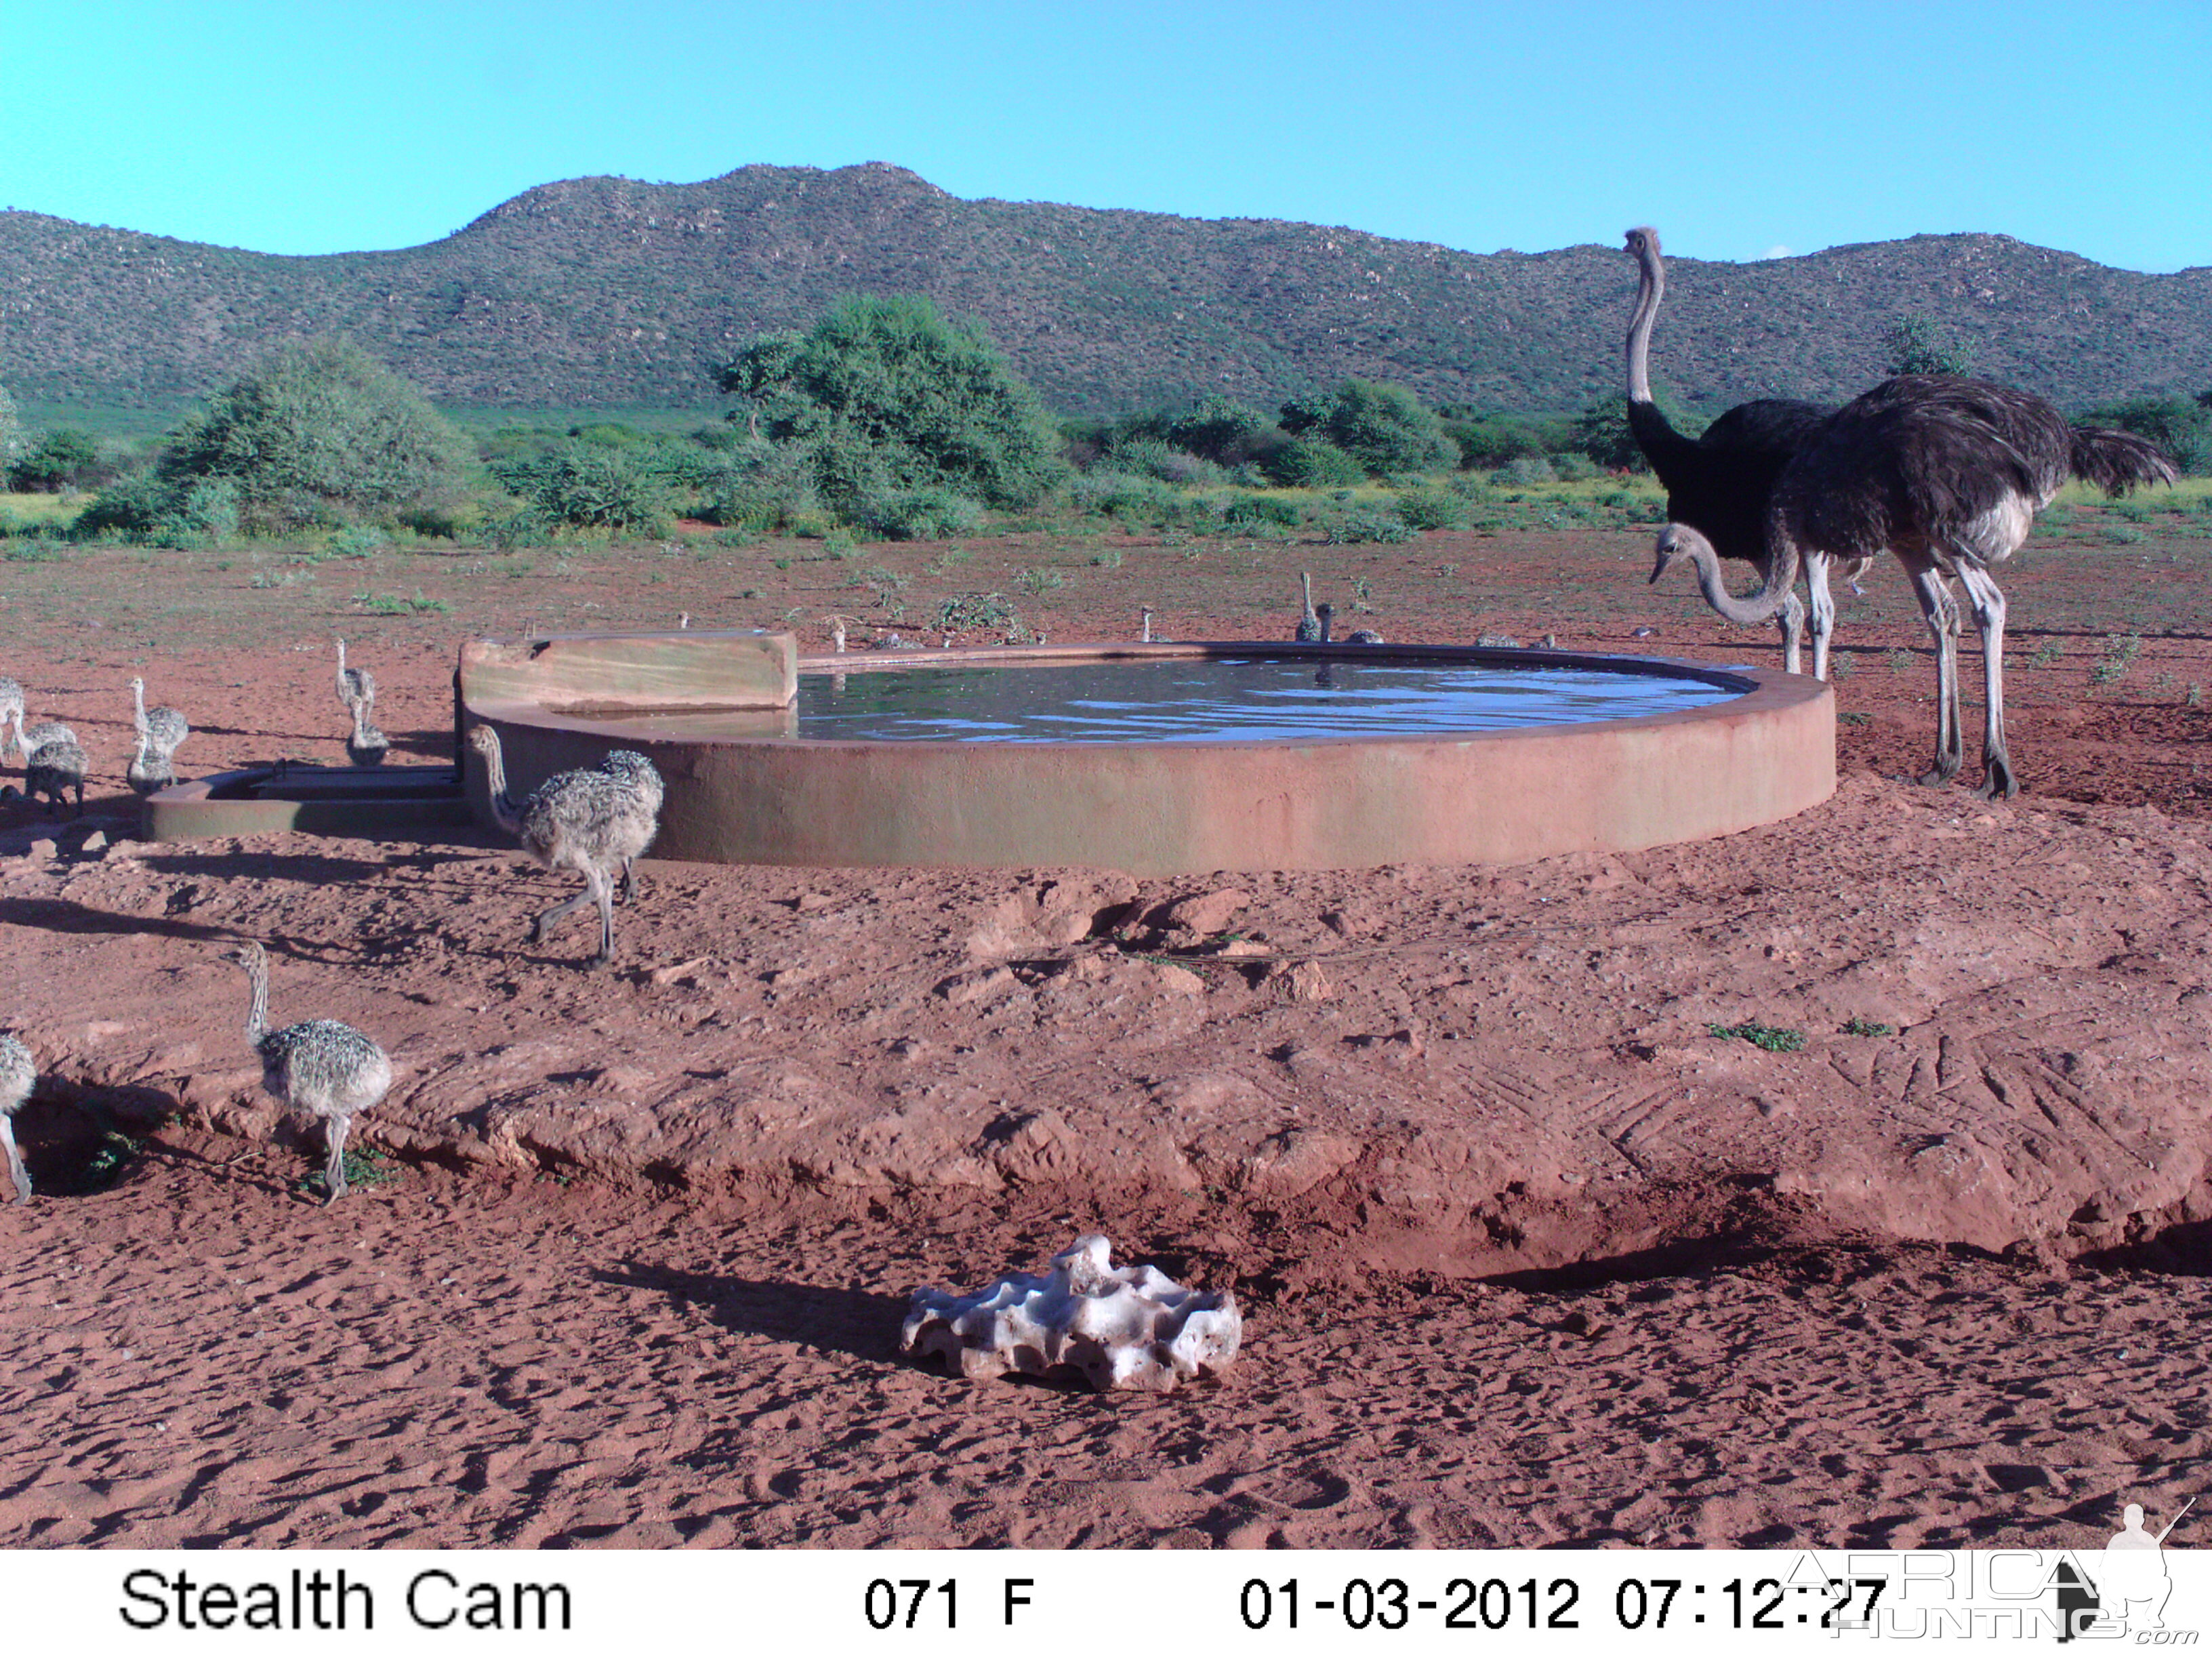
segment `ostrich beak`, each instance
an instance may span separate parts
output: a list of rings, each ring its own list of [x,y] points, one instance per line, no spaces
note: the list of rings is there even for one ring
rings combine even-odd
[[[1648,581],[1654,585],[1668,573],[1684,555],[1684,549],[1670,527],[1661,532],[1655,545],[1655,564]]]

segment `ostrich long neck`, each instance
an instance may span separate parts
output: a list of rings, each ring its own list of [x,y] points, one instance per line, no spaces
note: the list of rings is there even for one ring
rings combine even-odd
[[[501,747],[496,732],[488,726],[483,728],[489,739],[481,749],[485,762],[491,806],[495,819],[509,834],[519,834],[521,827],[520,817],[508,794]]]
[[[1646,228],[1631,240],[1639,266],[1639,285],[1626,343],[1628,419],[1632,434],[1665,485],[1673,488],[1666,474],[1677,470],[1678,453],[1691,448],[1691,441],[1677,433],[1653,398],[1649,375],[1650,340],[1665,286],[1663,265],[1656,232]]]
[[[132,685],[134,695],[134,726],[142,737],[147,732],[148,727],[144,708],[142,679],[134,679]]]
[[[267,976],[265,961],[257,957],[249,957],[245,963],[250,986],[250,1006],[245,1029],[250,1044],[258,1048],[269,1030],[266,1021]]]
[[[1646,235],[1638,244],[1639,283],[1637,300],[1626,340],[1627,396],[1631,404],[1653,404],[1648,371],[1650,339],[1664,288],[1663,267],[1652,239]]]
[[[1694,564],[1701,593],[1710,606],[1729,622],[1741,625],[1755,625],[1771,621],[1786,604],[1796,578],[1799,561],[1796,547],[1784,538],[1779,550],[1770,550],[1765,581],[1760,589],[1740,598],[1728,592],[1716,550],[1701,535],[1686,541],[1686,550]]]

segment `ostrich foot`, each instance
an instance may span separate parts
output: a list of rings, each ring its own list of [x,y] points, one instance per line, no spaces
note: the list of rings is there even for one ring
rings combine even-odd
[[[1975,793],[1984,799],[2012,799],[2020,793],[2022,786],[2004,760],[1997,759],[1988,763],[1984,781]]]
[[[1933,769],[1917,775],[1916,781],[1922,785],[1930,787],[1943,787],[1952,783],[1960,768],[1955,762],[1947,765],[1940,762]]]

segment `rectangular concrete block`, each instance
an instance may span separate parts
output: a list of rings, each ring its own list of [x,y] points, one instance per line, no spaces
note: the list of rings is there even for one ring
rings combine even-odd
[[[463,645],[460,667],[462,697],[470,704],[532,702],[556,714],[583,717],[657,709],[781,708],[795,702],[797,642],[790,632],[757,630],[685,630],[673,633],[568,635],[520,641],[478,640]]]

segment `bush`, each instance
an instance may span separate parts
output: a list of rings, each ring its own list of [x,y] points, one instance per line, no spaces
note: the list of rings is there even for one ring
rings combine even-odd
[[[1350,486],[1363,482],[1366,474],[1359,461],[1322,436],[1305,434],[1294,437],[1273,456],[1268,471],[1274,482],[1291,487],[1323,489]]]
[[[1235,526],[1269,526],[1286,528],[1297,526],[1302,518],[1296,505],[1279,497],[1254,495],[1233,496],[1221,509],[1224,523]]]
[[[27,436],[15,400],[3,386],[0,387],[0,472],[9,471],[27,449]]]
[[[1550,457],[1555,477],[1562,482],[1583,482],[1601,477],[1601,469],[1590,457],[1582,453],[1569,452]]]
[[[73,487],[82,487],[94,481],[100,465],[97,442],[89,434],[73,428],[54,428],[34,444],[27,446],[7,472],[15,489],[53,492]]]
[[[1034,392],[974,324],[947,322],[926,297],[856,297],[839,302],[804,337],[786,331],[761,337],[716,375],[721,386],[748,399],[741,414],[750,431],[778,443],[798,445],[810,455],[817,489],[831,506],[844,511],[897,489],[939,487],[1003,509],[1030,507],[1066,476],[1059,434]]]
[[[1416,532],[1396,514],[1367,508],[1352,508],[1333,514],[1322,520],[1328,542],[1340,544],[1371,543],[1399,544],[1411,540]]]
[[[573,440],[562,449],[545,458],[494,468],[502,483],[529,502],[547,520],[595,529],[648,536],[665,535],[671,527],[673,510],[669,480],[653,465],[651,455],[639,450]]]
[[[1492,474],[1491,481],[1495,484],[1520,487],[1557,481],[1558,474],[1551,460],[1545,456],[1517,458]]]
[[[1911,374],[1968,375],[1972,371],[1972,350],[1950,337],[1925,316],[1907,315],[1885,331],[1881,340],[1889,357],[1889,371],[1893,375]]]
[[[1212,461],[1174,447],[1164,440],[1144,437],[1124,437],[1115,440],[1103,463],[1115,471],[1152,477],[1178,485],[1201,485],[1218,483],[1223,469]]]
[[[937,486],[889,491],[863,505],[862,520],[883,536],[896,540],[933,540],[971,532],[981,520],[982,507],[972,499]]]
[[[1399,520],[1415,529],[1423,531],[1455,529],[1464,522],[1464,501],[1450,491],[1425,485],[1401,490],[1395,499],[1395,509]]]
[[[156,466],[161,475],[186,489],[193,480],[228,479],[245,516],[258,524],[289,528],[415,507],[457,496],[468,456],[464,441],[418,392],[362,349],[348,342],[328,340],[286,343],[269,353],[168,437]]]
[[[1364,472],[1377,475],[1398,472],[1426,473],[1453,465],[1453,450],[1437,415],[1403,386],[1348,379],[1329,392],[1292,400],[1282,405],[1281,425],[1294,438],[1305,434],[1322,438],[1353,459]]]

